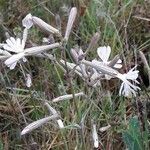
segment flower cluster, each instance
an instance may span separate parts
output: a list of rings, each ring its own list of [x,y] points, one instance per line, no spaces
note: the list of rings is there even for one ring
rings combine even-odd
[[[129,97],[136,96],[137,91],[141,89],[133,83],[138,84],[140,83],[137,80],[139,71],[135,69],[137,68],[136,67],[132,68],[128,73],[124,73],[124,74],[119,73],[117,69],[123,68],[122,67],[122,61],[116,55],[113,60],[109,61],[108,60],[110,56],[111,52],[111,48],[108,46],[104,46],[102,47],[97,48],[98,59],[94,59],[91,61],[89,61],[85,60],[85,57],[83,52],[79,47],[78,51],[77,49],[73,49],[71,50],[71,54],[75,61],[75,63],[66,62],[63,60],[61,60],[61,62],[64,66],[66,64],[69,69],[74,71],[77,74],[85,81],[90,85],[94,87],[100,85],[100,81],[103,79],[109,80],[112,78],[117,78],[121,80],[122,82],[119,92],[120,97],[122,95],[126,97]]]
[[[63,37],[60,31],[39,18],[30,14],[29,14],[22,20],[22,24],[24,28],[22,38],[17,38],[11,37],[5,41],[7,42],[1,44],[0,55],[1,53],[0,60],[4,60],[4,64],[11,69],[14,69],[18,63],[25,62],[27,61],[26,57],[31,56],[48,56],[44,53],[51,49],[63,47],[64,44],[68,41],[75,18],[77,13],[77,9],[75,7],[71,9],[66,29],[65,36]],[[141,88],[133,84],[133,82],[139,84],[137,80],[138,76],[138,72],[135,67],[128,72],[129,73],[121,74],[116,70],[122,68],[122,63],[121,59],[117,56],[110,60],[111,49],[110,46],[103,46],[97,48],[97,52],[98,58],[95,58],[91,61],[87,61],[85,58],[87,53],[93,46],[98,40],[98,33],[96,33],[95,37],[92,39],[87,51],[84,53],[80,47],[72,48],[70,51],[72,57],[75,63],[67,62],[61,59],[60,62],[62,66],[67,67],[70,71],[74,72],[80,76],[87,84],[94,87],[99,86],[102,79],[110,80],[112,78],[119,78],[122,82],[119,93],[119,95],[123,95],[129,97],[132,95],[136,96],[136,92]],[[53,34],[60,38],[60,42],[53,43],[51,44],[26,48],[26,43],[28,31],[33,25],[50,35]],[[27,86],[30,87],[31,81],[30,75],[25,74],[28,78],[28,82]]]
[[[97,44],[99,36],[99,33],[96,33],[91,40],[88,48],[84,52],[81,47],[77,46],[71,49],[70,53],[74,62],[68,62],[64,59],[55,58],[52,54],[48,53],[49,50],[57,48],[65,51],[66,45],[69,40],[69,38],[77,12],[77,8],[73,7],[70,12],[67,25],[66,30],[63,37],[60,31],[39,18],[30,14],[29,14],[22,20],[22,24],[24,28],[22,37],[18,38],[11,37],[6,40],[6,42],[0,44],[0,60],[4,61],[4,64],[11,70],[15,68],[17,64],[21,64],[28,61],[27,57],[42,57],[49,59],[54,62],[65,72],[74,73],[83,79],[89,86],[94,87],[101,86],[101,80],[105,79],[106,80],[110,80],[113,78],[117,78],[121,80],[121,86],[119,92],[119,96],[124,95],[122,96],[129,97],[136,96],[137,92],[140,88],[136,84],[140,84],[137,80],[139,71],[134,67],[126,73],[122,74],[118,70],[122,68],[122,61],[118,54],[110,61],[111,50],[110,46],[103,46],[97,48],[97,56],[91,60],[87,60],[87,53],[92,50],[95,44]],[[45,32],[49,35],[56,35],[53,37],[57,37],[55,41],[55,38],[52,43],[48,42],[45,44],[39,46],[35,46],[27,47],[26,44],[28,32],[34,26]],[[60,128],[64,128],[63,122],[57,112],[50,106],[46,104],[48,108],[53,115],[39,120],[34,122],[29,125],[22,131],[22,135],[27,133],[40,126],[50,120],[55,119],[59,127]],[[77,96],[82,96],[85,94],[83,92],[61,96],[51,101],[56,102],[70,99]],[[25,72],[24,74],[26,85],[28,88],[32,85],[31,74]],[[98,146],[98,136],[96,130],[96,126],[94,123],[93,128],[93,134],[94,144],[97,149]]]

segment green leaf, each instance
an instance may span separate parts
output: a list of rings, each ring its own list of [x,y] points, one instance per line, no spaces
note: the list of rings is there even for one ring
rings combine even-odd
[[[142,136],[141,135],[139,122],[137,117],[134,117],[130,119],[129,122],[129,128],[125,131],[122,133],[123,137],[123,139],[125,143],[129,150],[142,150],[144,149],[142,140]]]

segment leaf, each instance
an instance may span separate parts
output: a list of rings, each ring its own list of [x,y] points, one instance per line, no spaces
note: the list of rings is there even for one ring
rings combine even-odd
[[[125,131],[122,133],[123,137],[123,139],[125,143],[129,150],[143,150],[144,148],[142,140],[142,136],[141,135],[139,122],[137,117],[134,117],[130,119],[129,122],[129,128]]]

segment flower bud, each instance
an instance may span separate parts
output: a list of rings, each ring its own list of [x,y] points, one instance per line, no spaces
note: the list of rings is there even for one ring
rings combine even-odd
[[[24,135],[28,133],[41,126],[51,120],[56,120],[58,118],[58,114],[54,114],[56,115],[49,116],[38,120],[34,122],[33,122],[27,126],[22,130],[21,135]]]
[[[47,33],[48,31],[49,34],[52,33],[57,35],[60,36],[59,30],[53,27],[45,22],[41,19],[37,17],[33,16],[32,18],[33,24],[39,27],[39,28]]]
[[[88,47],[85,53],[87,54],[89,51],[93,50],[93,49],[98,42],[98,41],[100,38],[100,33],[96,32],[92,38]]]
[[[70,53],[72,57],[76,64],[77,62],[78,64],[78,52],[77,54],[76,49],[71,48]]]
[[[77,8],[75,7],[73,7],[70,12],[69,16],[66,30],[64,40],[67,41],[68,41],[70,33],[71,33],[71,30],[77,14]]]

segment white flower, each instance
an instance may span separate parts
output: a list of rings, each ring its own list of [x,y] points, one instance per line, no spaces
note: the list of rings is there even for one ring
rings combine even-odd
[[[10,69],[14,69],[18,61],[21,59],[25,62],[28,60],[24,57],[25,55],[24,51],[25,43],[27,38],[27,34],[28,32],[27,28],[25,28],[23,33],[23,37],[22,41],[20,38],[14,39],[16,38],[10,37],[10,38],[6,40],[6,44],[3,45],[3,47],[6,51],[14,53],[4,62]]]
[[[132,81],[138,84],[140,83],[137,81],[139,71],[134,69],[137,67],[135,65],[135,67],[131,69],[128,73],[122,74],[120,74],[120,73],[116,76],[124,82],[122,83],[120,88],[119,95],[124,95],[126,97],[136,96],[137,89],[138,90],[139,90],[141,89],[137,86],[132,84],[130,81]]]
[[[96,125],[94,123],[93,125],[93,129],[92,134],[94,143],[94,147],[97,148],[98,148],[99,145],[98,136],[96,129]]]
[[[100,58],[102,61],[96,60],[97,59],[92,60],[92,63],[98,65],[107,65],[105,66],[109,65],[110,61],[108,61],[108,60],[110,56],[111,50],[110,46],[103,46],[105,47],[100,47],[97,49],[97,53]],[[122,67],[121,62],[122,62],[120,58],[114,66],[112,67],[117,68],[118,68],[118,69]],[[105,79],[109,80],[113,77],[112,76],[105,74]]]
[[[109,61],[108,60],[110,56],[111,50],[110,46],[105,47],[107,46],[102,46],[104,47],[100,47],[97,49],[97,53],[100,58],[102,61],[101,63],[105,64],[103,65],[107,65],[111,62]],[[121,62],[122,62],[120,58],[114,66],[114,68],[118,68],[118,69],[122,67]],[[101,61],[96,61],[99,62]]]
[[[11,37],[10,38],[6,40],[6,42],[7,44],[3,46],[4,49],[11,52],[18,53],[23,52],[24,48],[22,44],[22,42],[20,38],[14,39],[16,38]]]
[[[30,74],[26,74],[26,85],[27,87],[31,87],[32,83],[31,76]]]

